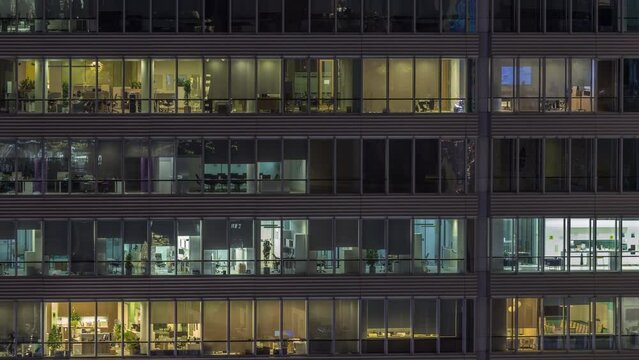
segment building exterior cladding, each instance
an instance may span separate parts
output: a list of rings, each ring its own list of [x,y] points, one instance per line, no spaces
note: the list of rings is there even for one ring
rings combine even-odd
[[[629,0],[0,0],[0,193],[0,343],[0,357],[280,357],[496,359],[631,359],[639,357],[639,298],[635,234],[639,227],[638,123],[639,5]]]

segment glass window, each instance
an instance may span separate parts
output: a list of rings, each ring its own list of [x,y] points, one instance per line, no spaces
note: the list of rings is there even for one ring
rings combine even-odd
[[[149,251],[147,221],[145,220],[124,220],[124,247],[125,275],[129,276],[134,275],[144,275],[148,274],[148,269]]]
[[[572,70],[571,101],[571,111],[584,111],[589,112],[593,111],[592,103],[593,93],[592,95],[593,83],[593,61],[590,59],[572,59]]]
[[[260,232],[256,235],[260,237],[259,246],[261,250],[259,260],[261,263],[261,274],[269,275],[270,274],[281,274],[281,255],[282,249],[281,245],[282,231],[281,221],[277,220],[257,220],[256,230]]]
[[[201,327],[201,301],[176,301],[177,316],[176,314],[177,320],[175,332],[176,340],[177,355],[200,355]]]
[[[123,244],[121,230],[121,221],[117,220],[98,220],[96,226],[96,238],[95,242],[97,273],[100,275],[122,275],[123,271],[122,265],[123,255]]]
[[[97,62],[92,59],[72,59],[71,64],[71,85],[70,92],[71,106],[70,110],[75,113],[91,113],[95,112],[95,99],[98,97],[96,84],[97,76]]]
[[[43,111],[43,101],[46,97],[44,93],[44,78],[45,68],[42,60],[28,59],[19,59],[17,62],[17,69],[18,75],[17,79],[18,109],[19,112],[40,113]]]
[[[586,192],[593,191],[593,152],[594,148],[593,139],[571,139],[571,191],[576,192]]]
[[[455,299],[440,299],[440,319],[448,319],[445,321],[440,321],[440,352],[444,353],[451,352],[462,352],[462,330],[463,316],[464,312],[462,310],[463,304],[463,300]]]
[[[233,99],[232,112],[241,113],[253,113],[257,110],[255,109],[256,87],[256,63],[255,59],[231,59],[231,98]]]
[[[256,189],[255,188],[256,171],[255,160],[256,153],[254,140],[231,140],[231,154],[230,177],[231,192],[248,193],[255,193]]]
[[[360,319],[361,327],[361,339],[362,353],[378,353],[384,354],[384,341],[387,335],[385,322],[384,320],[385,308],[383,299],[361,299],[361,315]]]
[[[439,162],[439,141],[436,139],[415,139],[415,191],[419,193],[439,192],[439,173],[440,169]]]
[[[618,139],[597,139],[597,191],[618,191],[619,151],[619,143]]]
[[[98,3],[99,15],[98,13],[99,21],[99,32],[123,32],[123,21],[124,15],[123,0],[99,0]]]
[[[307,270],[308,234],[308,220],[284,220],[282,223],[283,232],[282,233],[282,248],[281,252],[282,264],[282,274],[305,274]]]
[[[100,59],[94,67],[87,70],[97,71],[97,95],[93,96],[97,98],[97,105],[96,112],[105,113],[121,113],[123,109],[123,91],[124,89],[122,85],[123,81],[123,64],[122,60],[116,59],[112,60],[108,59]]]
[[[95,275],[95,243],[94,222],[91,220],[73,220],[71,223],[71,275]]]
[[[18,193],[25,194],[38,194],[45,193],[43,168],[44,167],[42,142],[33,140],[18,141],[16,148],[16,158],[17,173],[16,173]]]
[[[150,250],[152,275],[174,275],[176,271],[176,245],[174,229],[174,222],[171,220],[152,220],[150,225],[151,237],[151,252]]]
[[[411,301],[408,299],[389,299],[387,305],[387,315],[388,322],[387,326],[388,336],[388,353],[410,353],[410,340],[412,336],[411,315]]]
[[[97,162],[96,168],[97,176],[97,191],[101,193],[122,193],[122,171],[121,166],[122,146],[122,142],[118,140],[113,141],[109,140],[97,140],[96,146]]]
[[[204,355],[223,355],[228,354],[227,346],[226,342],[228,337],[227,331],[228,319],[228,302],[223,300],[202,301],[203,321],[203,326],[202,330],[203,338],[203,342],[202,347]]]
[[[440,271],[443,273],[460,273],[464,271],[465,248],[465,222],[461,219],[442,219],[440,226],[440,250],[441,266]]]
[[[364,139],[362,149],[363,154],[362,175],[363,193],[386,193],[386,140],[382,139]]]
[[[440,0],[416,0],[416,32],[440,32]]]
[[[614,298],[608,297],[598,297],[593,304],[595,316],[595,321],[593,325],[595,326],[595,348],[598,350],[614,350],[617,348],[616,341],[617,327],[616,302]]]
[[[282,300],[282,329],[281,333],[283,341],[282,347],[283,345],[282,353],[286,353],[288,355],[305,355],[308,353],[307,348],[307,319],[306,300]]]
[[[139,0],[135,1],[125,1],[125,12],[126,16],[125,25],[125,32],[148,32],[150,24],[150,15],[149,0]]]
[[[25,357],[29,353],[33,354],[33,352],[40,348],[41,349],[42,336],[41,327],[42,322],[41,315],[41,302],[33,302],[21,301],[16,303],[16,325],[17,323],[16,336],[18,353]]]
[[[70,8],[71,12],[71,21],[70,23],[72,32],[93,32],[97,31],[96,8],[96,0],[71,0],[71,4]]]
[[[229,64],[228,60],[224,58],[216,59],[212,58],[210,59],[206,58],[204,64],[204,112],[224,114],[229,113]]]
[[[568,321],[568,309],[564,304],[561,297],[546,297],[543,299],[544,339],[544,349],[562,350],[566,348],[565,337],[567,329],[566,328],[566,324]]]
[[[229,274],[229,246],[227,240],[227,224],[226,220],[222,220],[204,219],[202,224],[203,268],[204,275],[225,275]]]
[[[515,163],[516,159],[515,150],[517,139],[493,139],[493,192],[513,192],[517,191],[517,183]]]
[[[413,140],[405,139],[390,139],[389,142],[389,193],[408,193],[412,192],[412,166],[413,162],[412,155]]]
[[[567,0],[557,0],[553,1],[547,2],[546,7],[546,32],[564,32],[568,31],[568,7]]]
[[[520,19],[524,19],[524,21],[520,21],[519,28],[520,32],[541,32],[542,28],[541,19],[542,21],[541,10],[542,8],[540,0],[519,0],[520,14]]]
[[[308,300],[308,317],[309,343],[308,352],[310,355],[319,354],[332,354],[331,344],[334,335],[333,330],[333,310],[334,302],[331,300],[323,300]]]
[[[71,302],[70,329],[70,335],[72,354],[74,356],[95,356],[95,346],[97,325],[96,318],[96,302]]]
[[[594,32],[594,7],[593,0],[572,0],[572,32]]]
[[[490,245],[492,262],[491,271],[498,272],[508,272],[516,270],[516,262],[515,247],[516,249],[515,227],[517,223],[517,219],[508,218],[506,219],[493,218],[491,221],[491,241]]]
[[[311,7],[310,11],[311,15],[311,32],[333,32],[335,28],[335,0],[311,0]]]
[[[15,223],[12,221],[0,221],[0,277],[5,276],[16,276],[16,232]],[[3,342],[2,335],[0,335],[0,342]],[[0,353],[2,350],[2,345],[0,345]],[[0,334],[2,334],[1,330]]]
[[[66,60],[46,60],[47,67],[46,70],[46,90],[47,108],[46,112],[51,113],[69,113],[69,99],[70,93],[69,82],[70,78],[69,71],[69,62]]]
[[[624,1],[624,7],[623,11],[624,17],[624,32],[635,32],[639,31],[639,3],[631,1]]]
[[[364,0],[363,11],[363,18],[364,32],[386,32],[387,30],[388,13],[387,6],[387,2],[384,0]],[[404,0],[396,0],[396,2],[400,2]]]
[[[0,4],[0,33],[10,32],[14,32],[15,21],[16,15],[16,0],[7,0]]]
[[[466,29],[467,5],[468,7],[467,0],[442,0],[442,30],[445,32],[465,32],[473,29]]]
[[[596,271],[617,271],[619,267],[618,267],[619,239],[620,221],[615,219],[596,219],[596,231],[595,244],[597,249],[596,254]]]
[[[69,256],[68,252],[69,230],[67,221],[45,221],[44,226],[44,249],[45,275],[52,276],[64,276],[69,274],[68,269]]]
[[[228,192],[229,188],[228,184],[229,176],[229,144],[228,140],[205,140],[204,145],[204,192]]]
[[[541,190],[541,180],[540,176],[541,172],[541,161],[542,147],[540,139],[519,139],[518,146],[518,164],[519,184],[518,191],[523,192],[537,192]]]
[[[149,307],[147,302],[124,302],[124,319],[123,323],[124,337],[124,356],[146,355],[149,354],[148,348],[149,334],[149,318],[148,309]],[[173,316],[173,311],[171,308],[171,311],[159,316]],[[161,303],[156,306],[156,310],[160,312]],[[163,321],[159,317],[158,321]],[[155,330],[153,330],[155,335]],[[150,337],[154,339],[155,337]]]
[[[178,2],[178,11],[179,23],[178,32],[202,32],[202,16],[203,12],[201,0],[182,0]]]
[[[359,274],[359,223],[357,219],[335,219],[335,229],[336,237],[335,241],[336,273],[341,274]]]
[[[516,0],[493,0],[493,32],[511,32],[515,31],[516,25]]]
[[[259,32],[282,32],[282,0],[258,0],[258,18]],[[288,20],[288,7],[287,10],[287,22]]]
[[[254,263],[256,258],[255,256],[254,241],[253,220],[231,220],[229,223],[229,229],[230,263],[230,275],[247,275],[256,274]]]
[[[437,324],[437,300],[433,299],[414,299],[413,321],[414,341],[414,353],[433,353],[437,352],[437,339],[438,335]]]
[[[546,138],[544,145],[544,165],[545,187],[545,192],[564,192],[568,191],[568,139],[550,138]]]
[[[515,84],[516,78],[514,62],[515,58],[494,58],[492,61],[492,85],[493,111],[513,111],[513,99],[515,95]]]
[[[409,219],[388,219],[388,263],[387,270],[389,273],[400,274],[409,274],[411,266],[411,252],[410,248],[411,240],[411,223]]]
[[[415,60],[415,112],[438,112],[440,108],[440,63],[439,59],[431,58],[433,59],[419,58]]]
[[[540,111],[540,92],[541,88],[540,83],[541,79],[540,72],[540,59],[536,58],[520,58],[518,70],[517,72],[518,78],[517,82],[518,92],[517,96],[519,97],[518,106],[519,111],[526,111],[535,112]]]
[[[285,8],[285,32],[309,32],[309,22],[308,20],[309,16],[308,1],[292,0],[284,0]]]
[[[337,184],[337,193],[360,193],[361,183],[361,143],[360,139],[336,139],[336,168],[337,174],[336,178]]]
[[[618,111],[618,101],[617,97],[618,91],[618,60],[598,60],[596,64],[596,77],[597,93],[596,105],[597,103],[596,111],[603,112],[613,112]]]
[[[16,87],[15,78],[15,62],[12,60],[0,60],[0,113],[11,113],[15,112]],[[3,21],[0,18],[0,23]]]
[[[71,192],[78,193],[90,193],[94,192],[96,183],[95,179],[96,169],[96,165],[95,140],[86,140],[84,141],[72,141],[70,146],[71,150],[70,168],[71,188]]]
[[[232,32],[256,32],[256,0],[234,0],[232,3],[232,19],[231,26]]]
[[[281,335],[280,316],[280,300],[256,300],[256,354],[280,354],[281,346],[279,340]]]
[[[224,33],[229,31],[229,0],[204,0],[204,30],[207,32],[222,32]]]
[[[45,0],[45,16],[47,20],[46,24],[47,28],[47,32],[69,32],[70,4],[71,0]]]
[[[624,112],[639,112],[639,59],[624,59],[623,79],[624,83]],[[639,13],[638,14],[637,24],[639,25]],[[639,2],[638,4],[637,11],[639,12]]]
[[[199,59],[179,59],[178,62],[177,85],[178,107],[178,112],[183,113],[198,113],[202,112],[202,105],[201,101],[202,97],[202,61]]]
[[[569,308],[569,316],[571,323],[569,328],[570,344],[570,349],[579,350],[585,350],[592,349],[591,337],[592,335],[591,304],[589,299],[585,297],[568,297],[567,301]]]
[[[176,173],[177,183],[177,194],[187,194],[200,193],[203,178],[202,171],[202,141],[198,139],[196,140],[178,140],[177,153]]]
[[[177,271],[178,275],[201,275],[201,253],[202,249],[201,234],[201,222],[198,220],[178,220],[177,223],[178,228],[177,239]]]
[[[360,112],[360,102],[362,91],[361,87],[362,83],[361,76],[361,59],[337,59],[337,111],[349,113],[353,112],[356,113]]]
[[[41,0],[17,0],[16,7],[17,23],[16,21],[15,31],[20,33],[29,32],[40,32],[44,31],[42,22],[43,16],[43,8]]]
[[[332,139],[310,139],[310,167],[309,171],[310,187],[309,186],[310,193],[333,193],[333,184],[334,172],[333,168],[334,156],[334,143]]]
[[[16,180],[17,175],[16,168],[16,143],[7,141],[8,142],[0,142],[0,193],[5,194],[15,194],[16,190]]]
[[[152,0],[152,32],[176,32],[176,2],[172,0]]]
[[[282,70],[281,59],[258,59],[257,67],[258,65],[257,90],[258,95],[257,106],[257,111],[261,113],[280,113],[280,101],[282,96],[281,85],[282,78],[281,74]]]
[[[413,19],[414,7],[413,0],[399,0],[395,1],[389,1],[390,9],[390,32],[413,32]]]
[[[308,221],[309,231],[308,250],[309,266],[308,273],[315,274],[331,274],[334,270],[334,266],[333,261],[334,257],[333,250],[333,222],[329,219],[311,219]],[[325,349],[326,344],[317,346]],[[312,341],[310,346],[313,347]],[[311,331],[313,330],[311,325]],[[325,338],[320,338],[325,340]],[[313,353],[311,348],[311,353]]]
[[[331,59],[310,59],[309,64],[310,96],[310,108],[312,112],[334,112],[335,94],[335,75],[336,71],[335,66],[335,60]]]
[[[629,349],[636,350],[639,346],[635,340],[636,333],[639,325],[639,298],[633,297],[621,297],[621,332],[621,345],[623,349]]]
[[[362,0],[337,0],[336,12],[337,14],[337,32],[361,32],[361,27],[362,5]]]
[[[44,302],[44,333],[46,334],[45,349],[44,353],[51,357],[64,357],[68,352],[68,344],[70,335],[69,316],[69,302]],[[40,324],[35,325],[39,326]]]
[[[520,218],[518,222],[517,235],[517,246],[518,268],[520,272],[536,272],[540,270],[541,242],[542,219],[536,218]]]
[[[42,268],[43,250],[41,225],[40,221],[19,221],[17,224],[17,251],[16,255],[18,276],[34,276],[42,274]]]
[[[441,109],[442,112],[449,112],[462,113],[467,111],[465,106],[466,96],[466,78],[467,74],[466,67],[466,60],[462,59],[442,59],[441,70],[441,89],[440,93],[442,98]]]
[[[124,65],[125,74],[124,89],[124,100],[123,107],[125,113],[130,113],[149,112],[150,86],[150,81],[149,77],[150,69],[149,60],[125,60]],[[160,76],[157,80],[159,85],[165,80]]]
[[[359,310],[359,304],[357,300],[345,299],[335,299],[335,352],[338,354],[359,354],[358,338],[359,330],[358,324]]]
[[[544,109],[546,112],[567,111],[567,95],[568,90],[566,84],[567,82],[566,59],[552,59],[550,58],[545,60],[545,98]]]
[[[382,113],[387,111],[386,103],[387,91],[387,63],[386,59],[363,59],[363,73],[364,85],[363,94],[363,112],[368,113]]]
[[[124,147],[124,167],[125,193],[146,192],[150,191],[150,177],[149,170],[150,166],[148,141],[144,140],[125,140]]]
[[[123,318],[121,302],[97,302],[97,319],[96,326],[98,335],[97,338],[97,356],[105,356],[122,355],[120,343],[122,339],[122,322]],[[89,324],[91,319],[86,319]]]
[[[466,191],[464,185],[468,171],[472,164],[470,156],[466,157],[466,155],[471,155],[466,153],[467,147],[465,140],[441,140],[441,191],[447,193],[463,193]],[[470,150],[471,145],[469,142],[468,146]],[[468,160],[468,169],[466,164]]]
[[[44,169],[47,173],[46,182],[46,191],[49,193],[68,193],[69,169],[69,143],[65,140],[49,140],[45,142],[44,151],[45,158]]]
[[[564,271],[566,268],[566,257],[565,253],[566,243],[566,219],[560,218],[549,218],[544,220],[544,232],[545,236],[544,251],[544,265],[545,271]]]
[[[592,262],[593,249],[595,236],[594,231],[594,220],[585,218],[571,218],[570,221],[570,271],[590,271],[594,270],[594,265]]]
[[[623,191],[639,191],[639,157],[636,155],[639,150],[639,142],[637,139],[627,138],[623,138]]]
[[[170,60],[160,60],[154,59],[152,62],[152,71],[153,81],[152,85],[153,107],[153,112],[161,112],[168,113],[175,112],[176,88],[177,84],[176,71],[176,61],[172,59]]]
[[[412,112],[413,110],[412,102],[413,96],[413,63],[412,59],[389,59],[389,64],[388,68],[389,74],[389,112]]]
[[[285,112],[308,112],[308,98],[310,81],[308,63],[309,59],[285,59],[285,76],[284,80],[285,100]]]
[[[173,181],[175,154],[175,144],[173,140],[152,140],[151,145],[151,167],[150,171],[152,180],[151,185],[151,191],[154,193],[168,194],[173,193]]]
[[[362,252],[361,257],[364,261],[364,269],[362,273],[374,274],[387,272],[386,259],[386,248],[385,244],[386,230],[386,224],[384,220],[380,219],[362,219]]]
[[[240,355],[249,355],[253,354],[254,324],[254,305],[252,300],[230,300],[230,329],[229,333],[230,343],[230,353]]]
[[[150,348],[151,355],[173,355],[174,343],[174,335],[176,330],[174,301],[152,301],[150,304],[150,337],[151,341]]]
[[[283,142],[283,155],[284,159],[283,164],[283,191],[286,193],[306,193],[308,154],[308,141],[305,139],[285,139]]]
[[[436,219],[415,219],[413,226],[413,254],[414,259],[413,272],[418,274],[425,273],[437,273],[439,268],[440,248],[440,221]]]
[[[261,140],[263,139],[257,141],[258,146],[257,179],[258,177],[257,192],[260,193],[277,193],[281,192],[282,151],[282,144],[281,140]]]

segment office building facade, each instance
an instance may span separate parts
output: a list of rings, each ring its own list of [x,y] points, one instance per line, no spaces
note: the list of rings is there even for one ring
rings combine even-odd
[[[630,359],[639,357],[639,206],[639,128],[635,118],[639,106],[639,3],[627,0],[0,0],[0,202],[0,357],[359,358],[528,359]]]

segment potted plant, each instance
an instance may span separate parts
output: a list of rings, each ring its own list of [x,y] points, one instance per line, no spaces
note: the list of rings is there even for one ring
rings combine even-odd
[[[128,253],[125,258],[125,274],[128,276],[132,275],[133,270],[132,255],[129,253]]]
[[[47,339],[47,343],[49,350],[49,355],[55,357],[64,357],[64,351],[58,351],[63,347],[62,331],[60,327],[54,324],[51,328],[48,334]],[[55,319],[55,314],[54,317]]]
[[[262,250],[263,258],[265,261],[263,269],[263,273],[265,274],[269,274],[270,272],[269,262],[272,248],[272,243],[268,240],[264,240],[262,244]]]
[[[72,328],[75,328],[79,326],[81,321],[81,317],[74,307],[72,310],[70,320],[70,324]]]
[[[33,92],[35,89],[35,81],[29,78],[26,78],[20,82],[18,90],[18,97],[22,105],[21,106],[22,111],[30,111],[33,109],[27,109],[32,103],[33,96]]]
[[[183,91],[184,95],[179,97],[178,101],[184,99],[184,113],[190,113],[191,111],[190,100],[190,94],[192,90],[192,84],[190,79],[184,79],[180,78],[177,83],[178,87],[181,87]]]
[[[376,271],[375,265],[377,264],[378,260],[378,250],[374,249],[367,249],[366,254],[366,263],[369,267],[369,273],[374,274]]]
[[[140,353],[140,348],[139,339],[137,335],[133,332],[130,330],[126,330],[124,333],[125,349],[127,353],[126,355],[136,355]]]
[[[132,89],[141,89],[141,82],[133,80],[130,83],[131,90]]]

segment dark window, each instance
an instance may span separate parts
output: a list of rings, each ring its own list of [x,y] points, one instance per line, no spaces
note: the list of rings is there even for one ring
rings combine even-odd
[[[363,193],[384,193],[385,191],[386,165],[386,141],[383,139],[365,139],[363,142]]]
[[[361,0],[337,0],[336,15],[337,13],[337,28],[338,32],[361,32]]]
[[[41,0],[18,0],[16,5],[17,25],[16,32],[32,32],[36,31],[40,32],[43,31],[42,21],[43,15],[43,8]]]
[[[541,12],[542,6],[541,8],[540,0],[520,0],[520,19],[519,27],[521,32],[538,32],[542,31],[541,18],[542,20]]]
[[[519,142],[518,165],[519,169],[519,192],[538,192],[541,188],[540,180],[541,174],[541,143],[540,139],[520,139]]]
[[[333,32],[335,24],[335,0],[311,0],[311,32]]]
[[[624,112],[639,112],[639,59],[624,59],[624,108],[623,107]]]
[[[545,192],[568,192],[568,143],[567,139],[548,138],[550,139],[545,139],[544,158]]]
[[[75,220],[71,222],[71,273],[75,275],[95,275],[94,262],[95,264],[94,247],[94,225],[92,220]]]
[[[205,13],[204,24],[204,28],[206,32],[228,32],[229,22],[229,0],[204,0],[204,9]]]
[[[308,19],[309,15],[308,10],[308,0],[285,0],[285,32],[308,32]]]
[[[336,153],[337,185],[337,193],[360,193],[361,149],[361,144],[359,139],[337,139],[336,142],[337,149]]]
[[[572,5],[572,32],[592,32],[594,23],[594,9],[593,0],[573,0]]]
[[[204,188],[205,192],[228,192],[229,160],[229,145],[228,140],[206,140],[204,144]]]
[[[152,0],[152,32],[176,32],[176,4],[174,0]]]
[[[639,139],[623,139],[623,191],[639,191]]]
[[[596,81],[597,87],[597,111],[606,112],[611,112],[618,111],[618,105],[617,93],[618,89],[617,82],[618,78],[617,69],[618,60],[597,60],[597,77]]]
[[[515,148],[516,139],[495,139],[493,142],[493,192],[512,192],[516,191],[515,156],[514,152]]]
[[[202,32],[202,14],[203,16],[202,1],[200,0],[178,0],[179,12],[179,32]]]
[[[310,193],[333,193],[333,140],[317,140],[310,140]]]
[[[571,191],[576,192],[588,192],[593,191],[592,181],[593,177],[593,139],[571,139]]]
[[[415,191],[418,193],[435,193],[439,191],[439,158],[439,141],[436,139],[419,139],[415,141]]]
[[[70,0],[46,0],[45,5],[46,27],[48,32],[65,32],[69,31],[68,25],[68,21],[70,17]]]
[[[389,142],[389,193],[407,193],[411,192],[412,184],[412,141],[404,139],[391,139]]]
[[[416,32],[440,32],[440,0],[416,0]]]
[[[619,163],[618,154],[618,139],[597,139],[597,191],[618,191],[618,161]]]
[[[72,0],[71,5],[71,32],[94,32],[97,30],[96,13],[96,0]]]
[[[390,6],[390,32],[413,32],[413,19],[414,7],[413,0],[393,0],[389,2]]]
[[[255,0],[232,0],[232,22],[231,24],[232,32],[256,32],[256,21],[255,17],[256,13],[256,5]]]
[[[129,0],[125,2],[125,11],[126,17],[125,32],[145,32],[149,31],[149,0]]]
[[[258,31],[261,32],[282,32],[282,0],[259,0],[258,5],[258,22],[259,26]]]
[[[494,0],[493,5],[493,30],[496,32],[510,32],[515,31],[515,0]]]
[[[466,144],[465,140],[441,140],[441,173],[442,181],[441,190],[445,193],[454,193],[459,194],[465,192],[465,182],[467,174],[467,170],[470,170],[470,166],[472,166],[472,162],[467,162]],[[469,167],[467,169],[467,163]]]
[[[467,0],[442,0],[443,12],[442,10],[443,22],[442,30],[445,32],[466,32],[466,24]]]
[[[598,32],[618,32],[618,0],[598,0]]]
[[[387,4],[386,0],[364,0],[364,6],[363,10],[364,18],[364,32],[386,32],[387,28]]]
[[[69,231],[67,221],[44,221],[44,252],[45,270],[44,275],[52,276],[61,275],[68,275],[68,262],[69,258],[68,239]]]
[[[568,10],[567,0],[552,0],[546,2],[546,32],[564,32],[568,31],[567,20],[568,13],[567,8]]]
[[[624,18],[624,31],[629,32],[635,32],[639,31],[639,2],[635,1],[631,1],[627,0],[629,1],[624,1],[624,6],[623,10]]]
[[[123,32],[123,0],[100,0],[99,5],[99,32]]]

